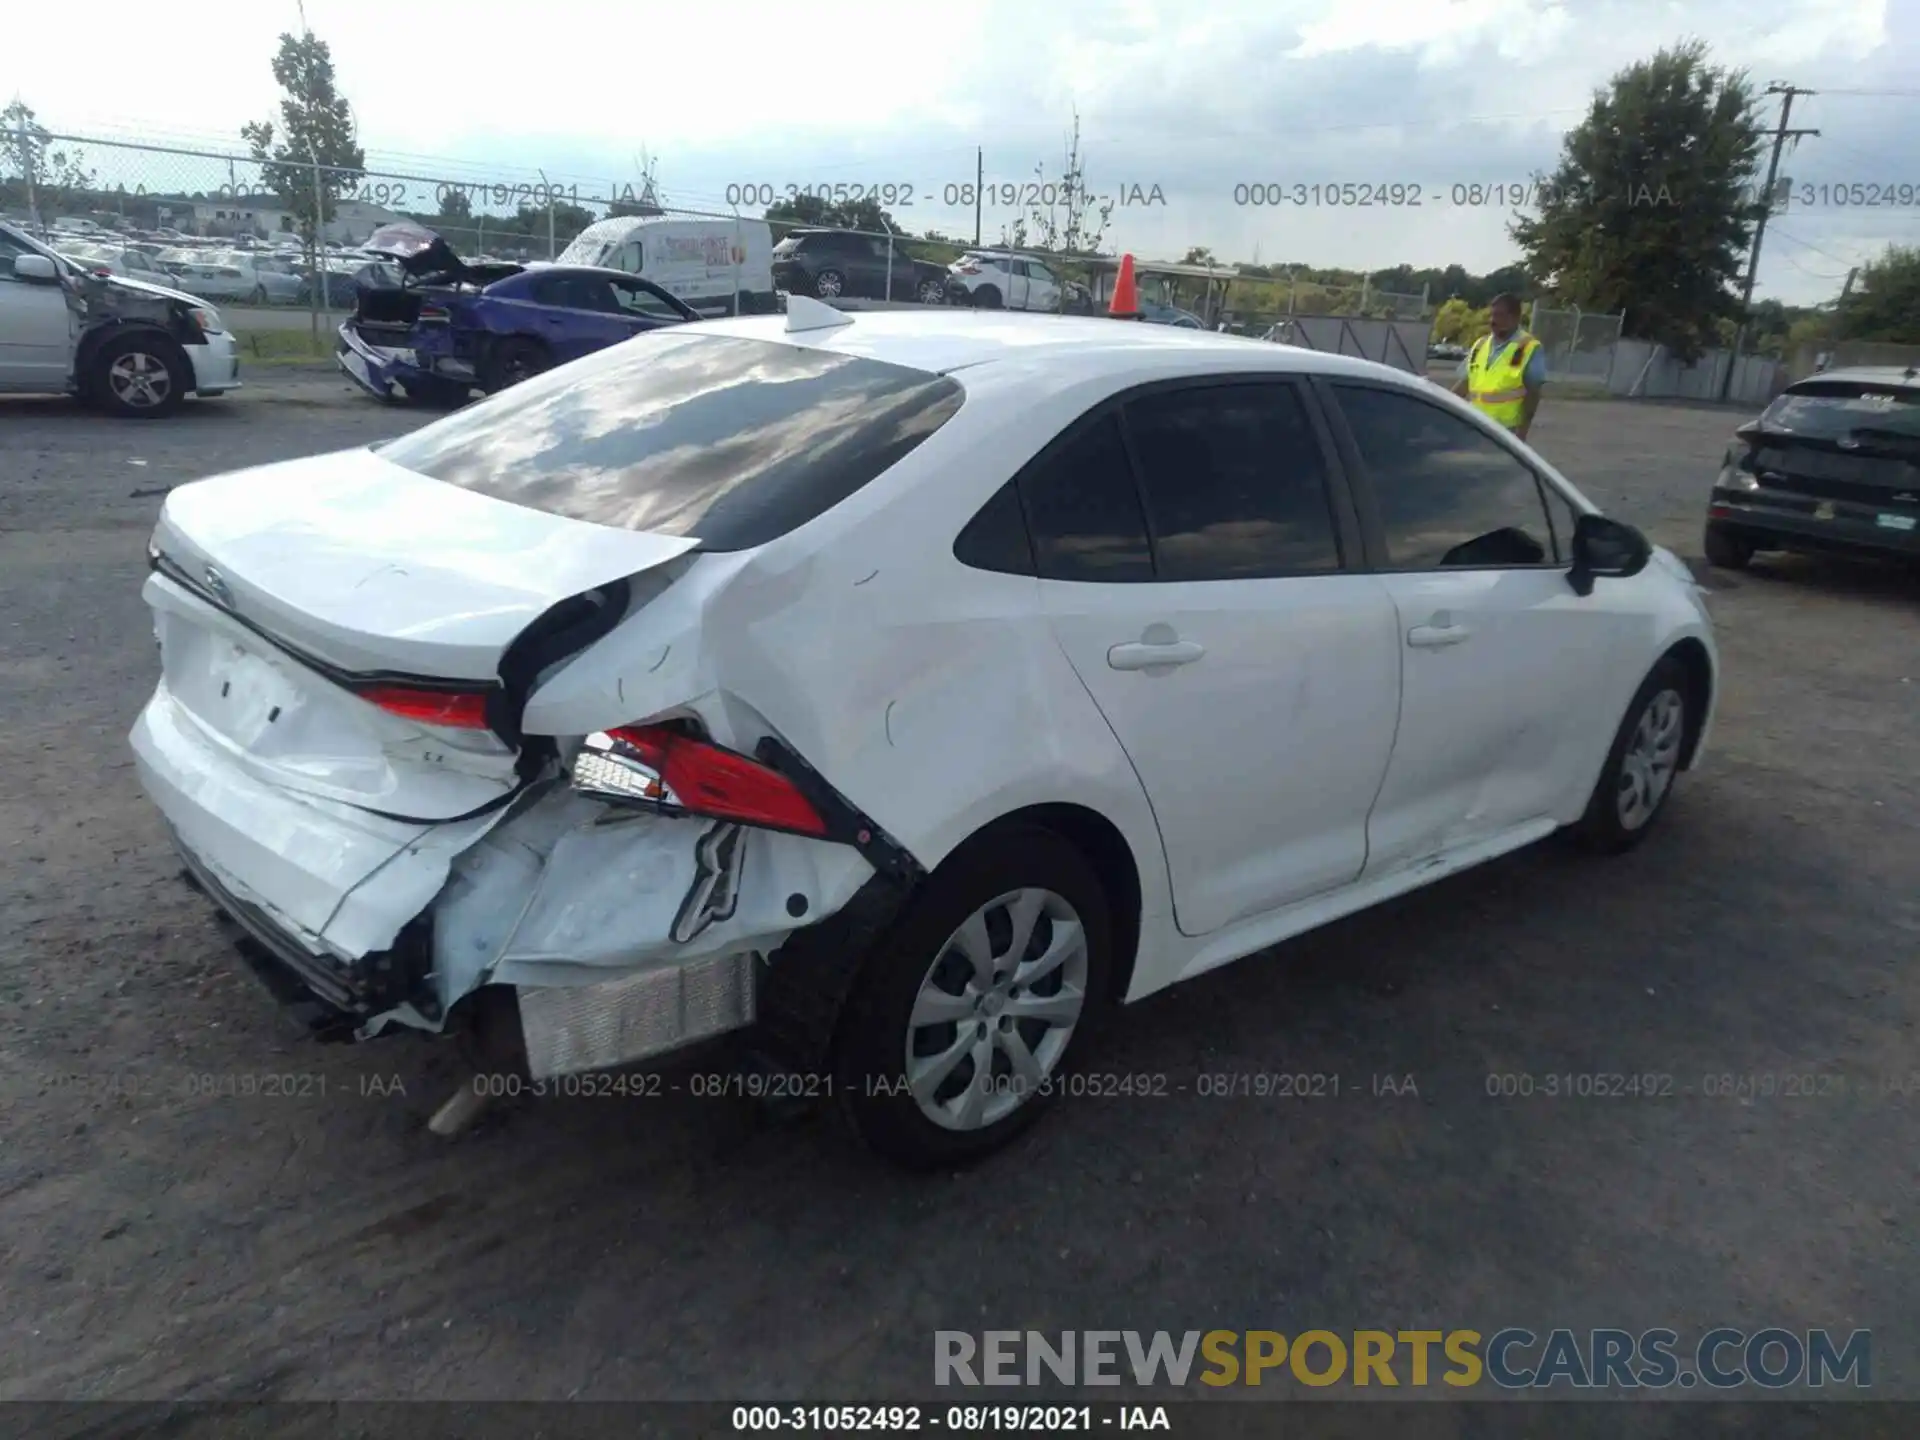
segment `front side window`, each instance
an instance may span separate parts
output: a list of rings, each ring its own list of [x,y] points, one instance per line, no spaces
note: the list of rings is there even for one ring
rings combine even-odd
[[[957,381],[920,370],[838,353],[671,327],[652,331],[530,380],[376,448],[385,459],[433,479],[550,514],[622,529],[697,538],[706,550],[740,550],[769,542],[827,511],[899,462],[958,412],[965,395]]]
[[[615,280],[609,282],[615,299],[624,313],[647,318],[678,321],[684,318],[663,299],[642,285]]]
[[[1554,563],[1554,543],[1538,481],[1530,468],[1471,423],[1415,396],[1370,387],[1336,384],[1332,386],[1366,468],[1376,502],[1390,566],[1401,570],[1510,567]]]
[[[1145,395],[1126,404],[1128,430],[1137,457],[1154,544],[1157,578],[1164,581],[1219,580],[1339,570],[1340,555],[1329,505],[1325,456],[1296,388],[1282,384],[1235,384],[1182,389]]]

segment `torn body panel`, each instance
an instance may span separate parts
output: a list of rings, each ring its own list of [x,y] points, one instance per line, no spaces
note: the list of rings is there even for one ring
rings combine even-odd
[[[454,865],[450,881],[433,905],[435,978],[446,1006],[487,983],[540,987],[590,985],[645,970],[682,965],[713,956],[774,951],[795,929],[833,915],[875,872],[857,852],[834,843],[699,820],[616,810],[561,791],[474,843]],[[734,849],[704,842],[729,839]]]

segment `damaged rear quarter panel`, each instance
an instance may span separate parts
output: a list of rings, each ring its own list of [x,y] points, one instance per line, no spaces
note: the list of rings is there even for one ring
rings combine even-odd
[[[740,890],[728,914],[681,943],[670,938],[673,926],[696,883],[698,843],[716,821],[614,810],[563,789],[470,847],[457,863],[434,909],[435,969],[444,1005],[485,983],[547,987],[589,984],[715,955],[774,951],[795,928],[832,914],[873,873],[866,861],[848,847],[744,828]],[[802,918],[794,916],[789,903],[796,895],[806,902]]]
[[[528,732],[572,737],[696,706],[716,740],[748,753],[770,728],[929,870],[974,832],[1007,813],[1038,804],[1080,804],[1113,821],[1134,854],[1145,916],[1169,913],[1166,863],[1146,796],[1122,749],[1053,640],[1034,579],[972,570],[953,558],[954,537],[997,487],[1095,396],[1062,395],[1029,365],[996,364],[965,372],[970,389],[1006,392],[995,407],[964,405],[949,422],[886,474],[817,519],[753,552],[703,555],[684,578],[547,681],[531,698],[523,721]]]

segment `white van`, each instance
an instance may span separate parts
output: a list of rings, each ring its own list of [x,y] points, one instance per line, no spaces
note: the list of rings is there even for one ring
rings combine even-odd
[[[557,258],[557,264],[592,265],[618,269],[654,282],[702,314],[764,313],[776,310],[771,266],[773,237],[765,220],[699,219],[659,216],[632,216],[605,219],[588,226]]]

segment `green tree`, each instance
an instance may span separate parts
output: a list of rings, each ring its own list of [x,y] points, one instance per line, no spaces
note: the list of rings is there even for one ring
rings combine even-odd
[[[43,222],[70,208],[95,187],[94,173],[86,165],[83,150],[54,145],[49,131],[37,122],[34,110],[17,97],[0,112],[0,193],[7,205],[27,205],[27,179],[31,176],[34,201]]]
[[[466,225],[472,222],[472,207],[470,198],[463,188],[456,186],[447,186],[442,189],[436,218],[449,224]]]
[[[1466,300],[1459,296],[1453,296],[1438,308],[1433,321],[1433,337],[1437,342],[1464,344],[1477,337],[1471,327],[1476,313]]]
[[[1098,255],[1111,219],[1113,200],[1092,195],[1087,186],[1079,116],[1075,108],[1058,178],[1048,178],[1044,162],[1035,166],[1036,194],[1053,197],[1053,204],[1031,206],[1027,216],[1013,224],[1020,234],[1015,246],[1031,245],[1056,255]]]
[[[1841,332],[1845,338],[1920,344],[1920,248],[1890,245],[1880,258],[1862,267],[1855,291],[1849,295],[1838,318]]]
[[[1210,248],[1205,246],[1193,246],[1188,249],[1180,262],[1187,265],[1204,266],[1218,266],[1219,264]]]
[[[774,227],[776,239],[797,227],[821,227],[867,231],[875,234],[902,233],[891,215],[874,200],[864,197],[855,201],[835,201],[829,197],[808,193],[802,193],[768,207],[764,217]]]
[[[262,183],[297,217],[302,234],[310,243],[335,213],[338,200],[353,190],[364,174],[365,161],[349,103],[338,93],[330,47],[309,32],[298,36],[283,32],[271,69],[283,92],[279,121],[250,122],[240,130],[261,168]]]
[[[1692,360],[1716,336],[1718,320],[1740,318],[1736,284],[1758,212],[1751,194],[1763,142],[1754,93],[1745,74],[1711,66],[1703,43],[1689,40],[1621,71],[1594,97],[1586,118],[1566,135],[1557,170],[1539,180],[1537,214],[1517,217],[1509,231],[1527,256],[1527,268],[1563,302],[1601,313],[1625,310],[1627,334],[1665,344],[1682,360]]]

